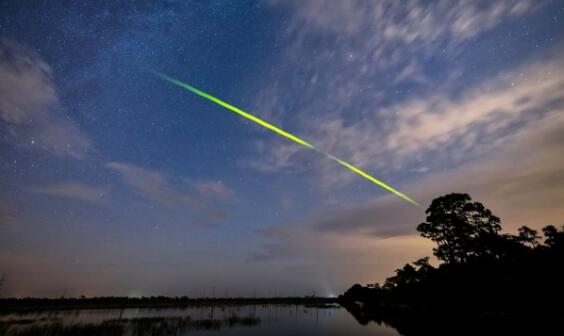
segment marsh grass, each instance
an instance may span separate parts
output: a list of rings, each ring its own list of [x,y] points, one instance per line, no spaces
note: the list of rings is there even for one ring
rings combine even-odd
[[[225,328],[231,328],[239,326],[246,327],[250,327],[257,326],[261,321],[260,319],[252,316],[241,317],[236,315],[233,315],[222,319],[193,319],[189,316],[185,317],[149,317],[122,319],[111,319],[103,321],[99,323],[86,323],[64,324],[62,320],[41,318],[42,319],[20,319],[8,320],[0,322],[0,334],[8,336],[38,335],[59,336],[76,335],[81,336],[100,335],[104,336],[125,335],[133,335],[137,336],[152,335],[177,335],[188,330],[219,330]]]

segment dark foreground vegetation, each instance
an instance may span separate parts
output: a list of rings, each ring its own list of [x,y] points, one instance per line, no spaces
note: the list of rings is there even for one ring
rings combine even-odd
[[[529,315],[512,313],[488,312],[471,312],[458,309],[426,309],[419,307],[409,307],[398,305],[374,305],[367,307],[358,304],[344,303],[345,309],[362,325],[368,325],[374,323],[387,325],[395,329],[402,336],[420,336],[424,335],[445,336],[456,335],[460,336],[491,335],[528,335],[561,335],[564,321],[556,315],[544,316],[537,314]]]
[[[543,237],[535,230],[522,226],[516,235],[501,233],[500,219],[478,202],[473,202],[468,194],[450,194],[435,199],[426,211],[427,219],[416,228],[422,236],[435,242],[434,254],[440,262],[438,268],[429,264],[429,257],[422,258],[399,269],[381,285],[377,283],[365,286],[355,284],[340,297],[340,301],[360,321],[383,319],[393,320],[399,311],[411,311],[412,318],[424,318],[429,321],[428,316],[437,316],[436,311],[442,311],[442,325],[452,320],[452,316],[461,316],[465,313],[481,313],[485,316],[523,315],[523,322],[535,317],[560,319],[564,314],[564,230],[549,225],[542,229]],[[406,321],[407,315],[401,317],[401,321]]]
[[[265,298],[205,298],[171,297],[158,296],[154,297],[143,297],[139,298],[121,297],[66,298],[53,299],[45,298],[16,298],[0,299],[0,314],[5,313],[31,312],[36,311],[61,310],[98,309],[152,308],[173,308],[204,307],[221,306],[219,307],[254,305],[302,305],[308,307],[322,308],[331,307],[337,302],[337,298],[311,297],[287,297]]]

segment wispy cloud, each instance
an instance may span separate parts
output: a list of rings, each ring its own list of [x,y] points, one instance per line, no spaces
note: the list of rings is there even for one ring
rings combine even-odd
[[[436,197],[450,192],[466,192],[501,217],[504,230],[512,232],[524,224],[538,229],[549,224],[561,224],[564,220],[564,170],[564,154],[564,103],[557,93],[562,84],[557,78],[563,78],[556,62],[546,62],[542,67],[539,62],[526,73],[528,78],[502,89],[496,85],[489,91],[462,100],[460,105],[470,110],[475,108],[480,120],[487,120],[486,127],[505,129],[505,125],[497,119],[500,115],[521,116],[525,113],[527,127],[516,127],[488,145],[488,150],[469,162],[451,169],[433,172],[407,187],[406,191],[426,206]],[[271,228],[257,231],[261,241],[249,255],[249,259],[256,262],[294,265],[306,262],[329,274],[334,268],[341,271],[336,277],[336,286],[345,288],[355,281],[369,283],[382,280],[403,264],[425,255],[431,255],[431,242],[418,236],[415,228],[425,217],[424,211],[406,205],[390,196],[383,196],[355,205],[342,205],[321,211],[304,219]],[[472,127],[461,112],[459,127]],[[412,136],[435,138],[424,131]],[[471,150],[471,144],[461,146],[463,154]]]
[[[564,64],[561,51],[540,58],[477,84],[455,97],[445,92],[410,98],[398,103],[368,111],[361,120],[351,122],[347,114],[318,116],[318,122],[300,125],[302,129],[306,129],[312,142],[361,166],[381,173],[390,174],[405,168],[415,171],[430,171],[437,166],[450,167],[485,153],[497,143],[522,130],[536,120],[548,117],[564,104]],[[261,152],[260,161],[253,160],[250,165],[265,171],[277,171],[304,164],[299,149],[291,144],[275,144],[268,151],[261,147],[257,148]],[[316,173],[322,180],[324,186],[351,181],[352,176],[325,161],[317,161]]]
[[[65,182],[65,183],[34,187],[29,189],[30,191],[41,194],[57,197],[76,199],[88,202],[99,202],[103,197],[109,193],[109,189],[106,187],[102,187],[90,185],[79,182]]]
[[[1,89],[0,112],[3,120],[12,124],[23,124],[29,122],[32,117],[47,113],[47,109],[58,102],[57,94],[51,80],[52,72],[48,64],[47,64],[31,51],[18,43],[4,39],[0,39],[0,57]]]
[[[438,48],[441,40],[448,39],[448,43],[456,45],[494,28],[504,19],[522,15],[536,9],[541,5],[534,1],[526,0],[476,1],[411,1],[404,3],[393,1],[371,1],[355,0],[347,1],[313,0],[298,1],[292,0],[270,0],[271,4],[277,6],[286,5],[295,14],[286,32],[302,39],[310,39],[312,32],[334,34],[350,39],[340,41],[343,45],[350,46],[358,41],[353,40],[362,36],[365,41],[364,46],[371,52],[371,56],[380,55],[393,62],[393,58],[400,59],[401,55],[394,55],[385,49],[395,48],[394,43],[399,43],[413,52],[422,49],[430,52],[432,48]],[[297,43],[303,42],[297,39]]]
[[[430,175],[409,187],[408,191],[427,206],[433,198],[451,192],[467,192],[477,201],[481,202],[501,218],[504,230],[513,232],[524,224],[538,229],[549,224],[561,224],[564,220],[564,195],[561,191],[564,187],[564,157],[561,152],[564,145],[564,106],[546,117],[532,122],[526,130],[521,130],[510,136],[506,141],[497,143],[491,154],[471,163],[449,171]],[[346,269],[353,259],[356,268],[350,280],[366,278],[367,282],[380,281],[401,264],[431,253],[431,243],[425,239],[418,237],[415,228],[426,217],[423,210],[407,206],[390,196],[375,198],[359,205],[347,206],[326,210],[302,220],[282,226],[258,231],[263,242],[250,256],[251,260],[265,262],[305,258],[313,264],[322,265],[327,268]],[[379,267],[361,268],[372,263]]]
[[[222,219],[226,217],[227,213],[223,210],[215,207],[192,193],[174,187],[161,172],[145,168],[130,164],[117,162],[107,163],[107,167],[120,173],[125,182],[135,190],[147,198],[158,204],[166,206],[181,206],[185,205],[215,218]],[[204,184],[204,191],[209,192],[229,193],[227,187],[223,189],[217,186],[213,187],[209,185]],[[210,192],[210,188],[215,189]]]
[[[5,207],[1,207],[3,208],[0,208],[0,225],[12,225],[18,222],[18,218],[16,214],[9,209],[2,209]]]
[[[221,181],[194,181],[193,184],[195,188],[199,191],[201,195],[211,198],[223,199],[223,200],[232,198],[234,195],[234,191],[228,187]]]
[[[2,140],[21,146],[31,146],[38,147],[57,156],[83,159],[93,147],[89,139],[74,122],[63,115],[53,80],[53,75],[50,67],[37,53],[23,45],[0,37],[0,128],[3,134]]]
[[[527,15],[543,6],[537,2],[524,0],[484,1],[410,1],[406,3],[393,1],[293,1],[275,0],[269,2],[276,8],[285,7],[291,15],[284,37],[288,47],[280,56],[268,84],[260,87],[252,109],[265,118],[276,121],[326,150],[376,173],[378,177],[388,179],[404,168],[413,171],[432,171],[433,167],[419,163],[425,159],[440,161],[428,153],[462,142],[464,147],[461,152],[485,140],[492,141],[529,117],[535,108],[539,108],[559,94],[555,91],[562,77],[557,69],[563,64],[553,59],[547,65],[543,59],[532,67],[525,66],[495,78],[486,78],[469,88],[463,87],[452,74],[461,69],[449,68],[444,74],[430,73],[426,63],[431,60],[450,64],[478,37],[497,27],[501,23]],[[305,162],[315,165],[315,171],[323,186],[346,183],[352,180],[352,175],[324,160],[316,161],[295,146],[277,141],[262,140],[257,143],[256,154],[245,163],[262,172],[301,170]],[[444,151],[441,159],[452,160],[456,151]],[[546,80],[542,88],[537,88],[536,82]]]
[[[248,256],[249,261],[260,264],[290,268],[300,266],[311,268],[317,274],[323,274],[322,278],[329,282],[329,287],[340,293],[354,283],[372,283],[376,281],[381,281],[392,273],[394,269],[406,262],[415,260],[422,256],[431,254],[432,243],[414,235],[405,235],[381,238],[353,232],[339,233],[316,230],[302,222],[293,224],[281,229],[263,231],[259,233],[266,241]]]

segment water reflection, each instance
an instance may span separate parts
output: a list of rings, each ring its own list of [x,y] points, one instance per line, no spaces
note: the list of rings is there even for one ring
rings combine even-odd
[[[4,315],[0,317],[0,335],[18,336],[24,335],[184,335],[196,333],[202,335],[210,334],[219,335],[317,335],[399,335],[394,329],[384,325],[371,324],[367,327],[356,323],[355,319],[345,310],[335,305],[310,306],[298,305],[248,305],[250,306],[202,307],[195,307],[180,309],[148,309],[78,310]]]
[[[517,314],[486,312],[478,313],[474,311],[467,311],[461,308],[451,309],[420,310],[397,306],[381,306],[368,308],[359,304],[348,304],[344,307],[355,319],[361,325],[368,326],[376,324],[391,327],[401,335],[407,336],[434,335],[438,336],[447,335],[555,335],[561,335],[564,317],[555,315],[548,315],[540,313],[535,315],[530,313]]]
[[[373,335],[377,336],[392,335],[414,336],[419,335],[474,335],[495,334],[530,335],[553,334],[555,330],[562,330],[562,320],[554,320],[546,317],[516,316],[497,314],[472,314],[462,311],[418,311],[395,306],[369,308],[360,305],[350,304],[344,308],[334,305],[272,305],[204,306],[185,308],[149,309],[90,309],[59,311],[49,311],[0,315],[0,335],[15,336],[32,335],[114,335],[118,336],[127,335],[208,335],[309,335],[349,335],[354,336]]]

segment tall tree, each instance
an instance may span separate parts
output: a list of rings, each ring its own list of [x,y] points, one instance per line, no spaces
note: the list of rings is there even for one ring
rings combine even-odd
[[[538,235],[538,231],[530,228],[526,226],[521,226],[518,230],[517,240],[522,243],[533,248],[537,247],[539,243],[539,239],[542,238]]]
[[[418,225],[417,229],[423,237],[429,238],[437,243],[434,253],[437,258],[448,263],[456,263],[467,262],[470,258],[492,253],[491,243],[498,240],[498,233],[501,229],[499,218],[495,216],[479,202],[473,202],[469,194],[452,193],[434,199],[426,212],[427,216],[426,221]]]
[[[562,248],[564,245],[564,227],[563,225],[562,230],[559,231],[556,227],[552,225],[548,225],[541,230],[543,231],[545,238],[545,245],[549,247],[558,247]]]

